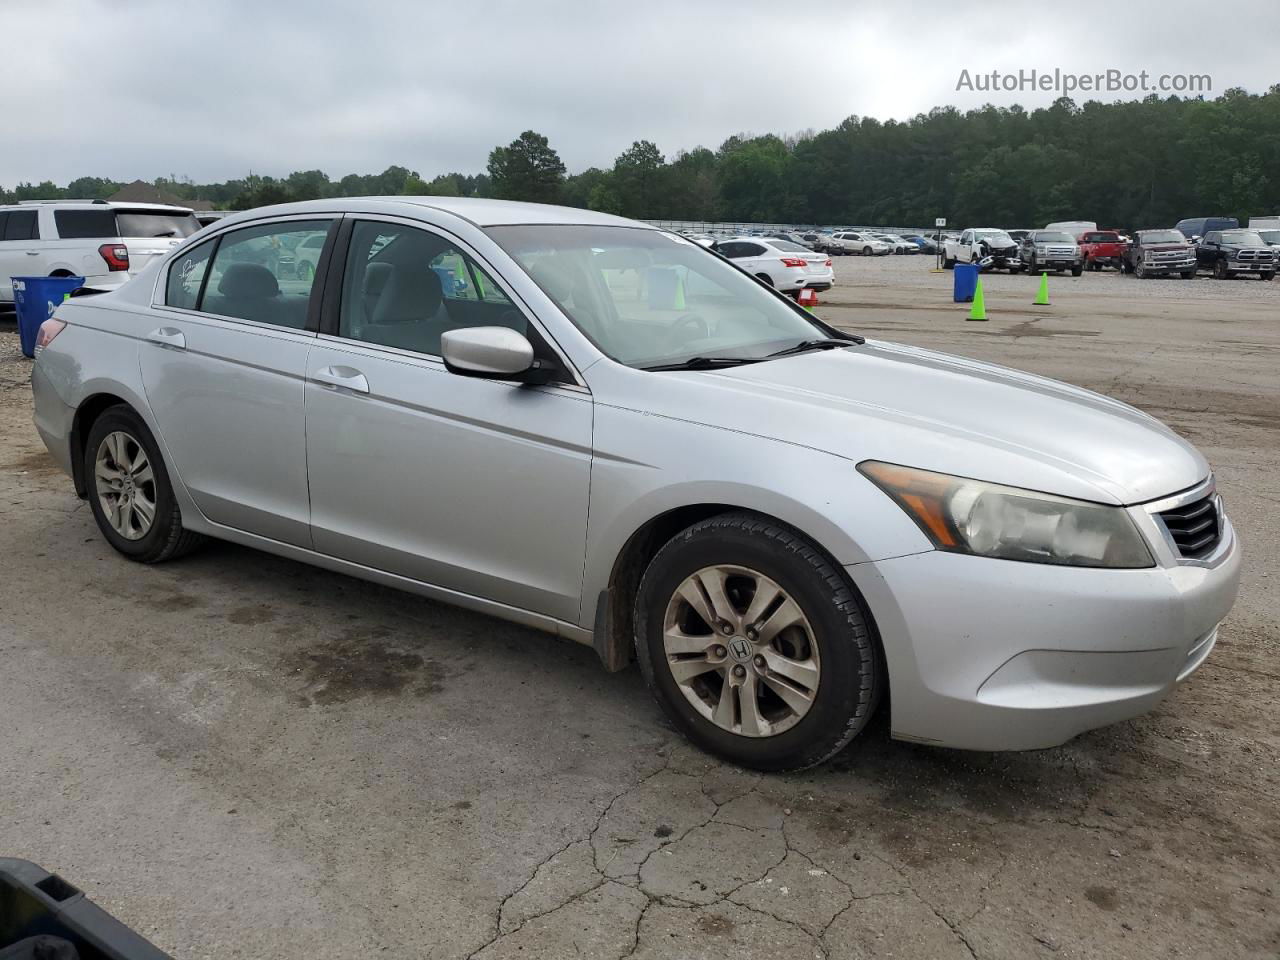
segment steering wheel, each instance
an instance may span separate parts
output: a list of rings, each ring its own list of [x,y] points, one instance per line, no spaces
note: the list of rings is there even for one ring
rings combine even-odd
[[[709,338],[711,334],[706,320],[696,313],[687,313],[678,318],[669,329],[667,336],[668,346],[673,347],[693,340]]]

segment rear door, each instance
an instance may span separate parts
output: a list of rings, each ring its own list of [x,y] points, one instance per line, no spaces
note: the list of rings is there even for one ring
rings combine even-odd
[[[37,210],[0,211],[0,299],[13,300],[12,276],[45,275],[37,244],[32,241],[39,237]]]
[[[538,327],[469,247],[451,235],[395,218],[353,218],[346,253],[339,246],[331,267],[335,277],[343,263],[340,290],[330,283],[322,331],[311,353],[306,375],[306,442],[315,550],[461,593],[576,623],[580,610],[591,460],[592,402],[585,388],[571,383],[537,386],[459,376],[446,371],[439,353],[442,333],[463,326],[510,326],[538,342]]]
[[[172,463],[200,510],[213,522],[296,546],[311,546],[303,410],[303,380],[319,317],[319,284],[316,278],[299,279],[281,268],[278,252],[289,241],[329,236],[337,222],[335,217],[308,216],[277,219],[225,232],[172,259],[153,310],[155,325],[141,344],[141,368],[147,397]]]

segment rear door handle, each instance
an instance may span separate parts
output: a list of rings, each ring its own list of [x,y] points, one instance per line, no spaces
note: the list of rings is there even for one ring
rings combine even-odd
[[[312,376],[313,381],[324,386],[367,395],[370,391],[369,384],[365,376],[359,371],[347,366],[329,366],[316,371]]]
[[[186,346],[185,336],[180,330],[170,327],[163,327],[152,331],[147,335],[147,339],[152,342],[172,349],[185,350]]]
[[[27,256],[39,256],[39,251],[32,251],[30,250],[25,252]]]

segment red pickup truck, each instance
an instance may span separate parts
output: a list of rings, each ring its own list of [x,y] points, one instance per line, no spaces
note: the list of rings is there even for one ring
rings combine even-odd
[[[1118,232],[1110,230],[1088,231],[1078,237],[1084,264],[1086,269],[1097,271],[1108,265],[1122,271],[1127,244]]]

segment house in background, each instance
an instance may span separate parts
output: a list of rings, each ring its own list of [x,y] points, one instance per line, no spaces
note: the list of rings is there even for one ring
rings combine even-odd
[[[208,211],[213,209],[213,205],[210,201],[184,199],[160,189],[153,184],[140,180],[134,180],[106,199],[112,202],[151,203],[185,207],[198,211]]]

